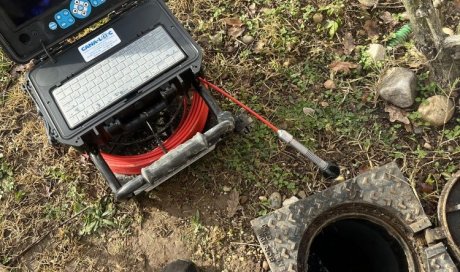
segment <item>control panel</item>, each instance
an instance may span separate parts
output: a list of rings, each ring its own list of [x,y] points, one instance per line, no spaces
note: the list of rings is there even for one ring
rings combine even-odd
[[[76,20],[83,20],[89,17],[93,9],[98,7],[102,5],[108,1],[106,0],[71,0],[70,2],[69,9],[63,9],[58,12],[54,15],[54,21],[49,22],[48,26],[50,30],[55,31],[59,29],[66,29],[70,27],[75,24]]]

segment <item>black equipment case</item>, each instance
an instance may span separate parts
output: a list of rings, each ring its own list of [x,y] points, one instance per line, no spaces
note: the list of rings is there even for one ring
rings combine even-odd
[[[104,176],[112,190],[119,199],[153,189],[160,184],[213,149],[222,136],[234,128],[234,120],[229,112],[222,112],[206,88],[200,85],[197,79],[201,69],[202,55],[200,49],[161,0],[122,1],[118,0],[40,0],[14,1],[0,0],[0,41],[3,48],[12,60],[19,63],[34,62],[34,66],[27,76],[26,88],[33,99],[44,122],[51,142],[73,146],[89,154],[96,166]],[[82,123],[72,127],[66,121],[51,92],[100,62],[158,27],[162,27],[180,48],[185,55],[184,59],[172,67],[113,103]],[[134,177],[122,186],[101,155],[99,145],[107,141],[111,136],[107,128],[122,117],[129,116],[133,119],[139,119],[142,114],[159,105],[167,105],[174,96],[186,94],[190,89],[198,92],[208,105],[216,120],[208,131],[193,138],[171,151],[149,167],[144,168],[141,175]],[[103,50],[89,60],[83,56],[79,47],[98,39],[108,31],[115,31],[120,41]],[[88,35],[84,36],[89,27],[95,29]]]

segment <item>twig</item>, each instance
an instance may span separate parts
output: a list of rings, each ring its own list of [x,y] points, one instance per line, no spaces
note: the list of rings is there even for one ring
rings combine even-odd
[[[46,237],[59,228],[67,224],[71,221],[79,216],[84,212],[90,208],[90,206],[89,206],[77,213],[67,220],[58,225],[51,229],[43,235],[38,239],[32,243],[10,261],[6,264],[11,265],[16,264],[20,258],[33,248],[35,246],[45,239]]]

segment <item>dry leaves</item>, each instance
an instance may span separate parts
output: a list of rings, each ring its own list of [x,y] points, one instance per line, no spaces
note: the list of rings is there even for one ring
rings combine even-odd
[[[257,53],[261,53],[264,49],[266,43],[264,42],[266,41],[259,40],[256,44],[254,48],[254,52]]]
[[[226,18],[222,20],[229,26],[236,27],[242,27],[243,25],[242,21],[238,18]]]
[[[343,41],[344,51],[344,52],[346,55],[350,55],[355,48],[356,47],[354,39],[352,33],[348,32],[349,33],[346,33]]]
[[[408,117],[408,113],[401,109],[392,105],[386,105],[384,111],[385,109],[385,112],[389,113],[390,121],[391,122],[395,122],[397,121],[402,123],[406,125],[410,125],[411,124],[410,121]]]
[[[375,21],[371,20],[366,20],[366,21],[363,27],[367,34],[369,38],[378,37],[379,35],[378,25]]]
[[[34,64],[32,61],[26,64],[21,64],[14,66],[12,70],[11,71],[11,75],[14,79],[15,78],[21,74],[27,71],[29,71],[33,68]]]
[[[240,37],[244,33],[245,29],[240,27],[231,27],[228,31],[228,35],[236,39],[236,38]]]
[[[222,20],[224,21],[226,25],[230,26],[230,27],[227,32],[229,36],[233,37],[235,39],[243,35],[245,28],[243,27],[244,23],[238,18],[226,18]]]
[[[455,9],[459,12],[460,12],[460,0],[454,0],[453,3]]]
[[[330,80],[328,80],[323,84],[326,89],[335,89],[336,87],[336,83],[335,85],[334,81],[329,79]]]
[[[352,70],[350,69],[355,69],[359,67],[358,64],[353,63],[349,62],[337,61],[335,61],[329,65],[329,68],[336,73],[341,72],[346,73],[348,73]]]
[[[234,190],[229,194],[229,198],[227,201],[227,209],[228,215],[227,213],[228,218],[231,218],[236,215],[237,212],[239,208],[239,197],[240,199],[239,193],[235,190]]]
[[[398,20],[395,20],[393,16],[390,12],[386,11],[380,16],[380,17],[384,23],[390,25],[391,27],[395,27],[398,23]]]

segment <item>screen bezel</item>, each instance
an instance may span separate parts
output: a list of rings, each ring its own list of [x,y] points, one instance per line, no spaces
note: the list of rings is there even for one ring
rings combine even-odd
[[[54,46],[60,43],[69,37],[76,34],[106,16],[111,12],[116,10],[126,3],[136,1],[122,0],[108,0],[100,6],[92,9],[91,15],[85,19],[77,19],[74,25],[66,29],[59,28],[53,31],[49,29],[49,22],[54,21],[54,14],[63,9],[69,9],[71,0],[70,0],[49,9],[42,14],[18,26],[5,14],[7,14],[1,6],[0,9],[0,44],[7,55],[14,61],[18,63],[26,63],[33,59],[45,54],[45,47],[48,52]]]
[[[58,7],[60,7],[69,2],[66,0],[59,0],[59,5],[53,5],[47,8],[41,13],[32,17],[31,18],[20,23],[15,22],[13,18],[7,13],[9,12],[7,7],[2,7],[2,5],[0,5],[0,10],[2,10],[2,12],[1,16],[6,18],[5,19],[10,22],[11,26],[14,26],[14,28],[19,28],[31,21],[36,20],[35,19],[50,13]]]

